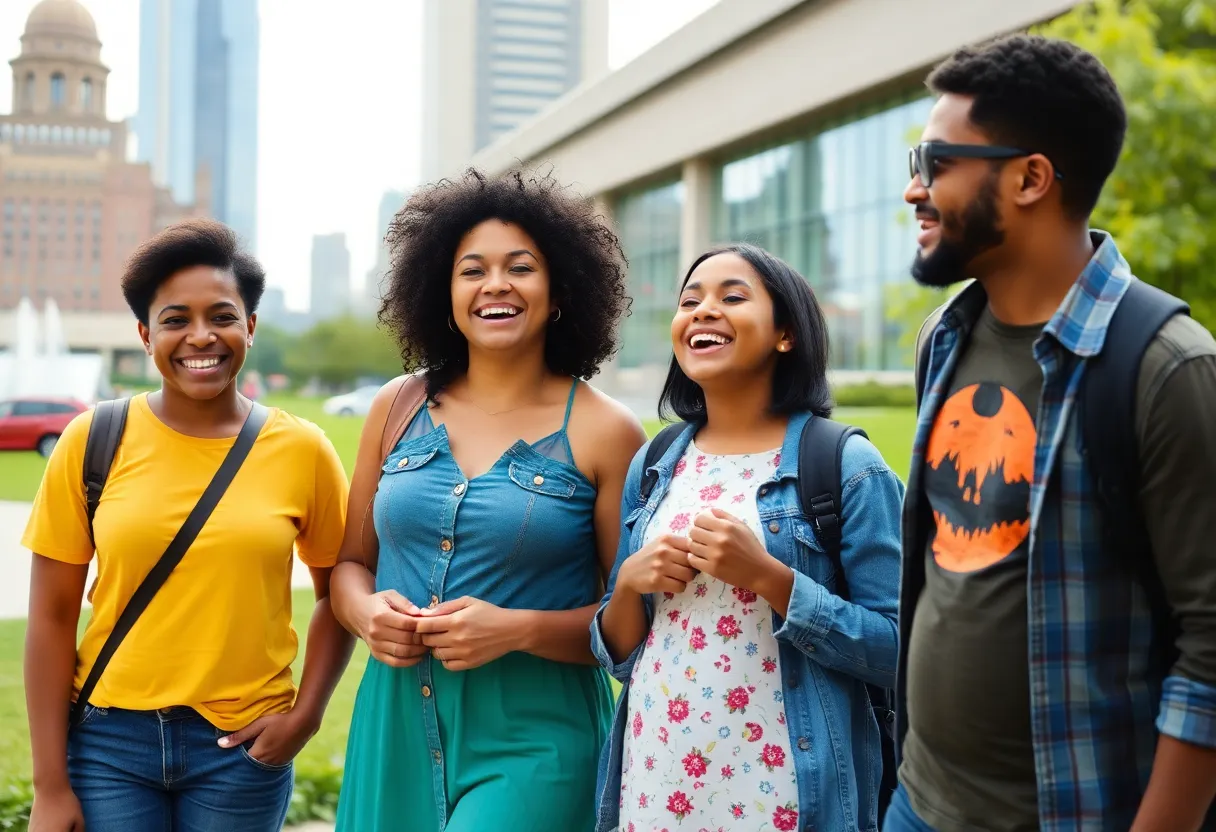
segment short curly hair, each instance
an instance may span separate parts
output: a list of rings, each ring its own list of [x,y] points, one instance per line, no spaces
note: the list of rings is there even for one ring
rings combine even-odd
[[[194,218],[171,225],[140,245],[129,258],[120,283],[125,300],[138,320],[146,326],[149,322],[151,305],[157,291],[164,282],[182,270],[198,266],[206,266],[229,271],[234,275],[247,315],[255,313],[265,289],[265,272],[259,262],[241,247],[237,234],[225,224],[212,219]]]
[[[1061,174],[1062,207],[1073,219],[1088,218],[1120,156],[1127,127],[1126,111],[1115,81],[1097,57],[1067,41],[1026,34],[1016,34],[997,39],[981,46],[961,48],[931,72],[925,83],[934,94],[953,94],[973,98],[969,119],[993,141],[1046,155]]]
[[[609,221],[597,213],[592,202],[560,185],[550,174],[516,170],[494,178],[470,167],[458,180],[443,179],[414,193],[390,223],[386,239],[391,265],[385,284],[378,320],[399,344],[405,368],[425,370],[428,395],[432,397],[468,369],[468,348],[464,336],[450,329],[452,264],[462,236],[488,218],[517,224],[535,239],[548,264],[551,298],[562,309],[559,320],[548,325],[544,358],[551,372],[582,378],[592,377],[616,349],[618,322],[631,303],[626,291],[626,257]]]

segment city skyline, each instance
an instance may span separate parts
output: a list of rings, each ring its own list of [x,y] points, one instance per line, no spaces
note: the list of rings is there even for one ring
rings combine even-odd
[[[411,190],[418,184],[421,156],[422,0],[347,0],[335,14],[299,15],[298,6],[285,0],[261,0],[259,11],[261,22],[258,248],[271,285],[284,288],[289,309],[304,309],[308,305],[311,240],[315,234],[345,233],[357,282],[374,266],[378,247],[377,223],[380,199],[387,189]],[[102,58],[111,71],[107,114],[113,119],[132,119],[137,111],[139,83],[139,0],[83,0],[95,19],[103,45]],[[714,4],[717,0],[673,0],[662,5],[643,0],[609,0],[609,68],[617,69]],[[0,4],[0,48],[6,61],[19,54],[20,35],[34,0]],[[0,84],[0,112],[12,109],[11,88]],[[366,21],[356,35],[333,35]],[[316,59],[322,49],[328,60]]]
[[[257,217],[259,28],[258,0],[140,0],[138,107],[132,122],[138,149],[138,160],[151,163],[155,182],[170,189],[178,202],[193,202],[196,173],[203,164],[207,167],[211,184],[211,204],[215,217],[230,225],[256,254],[257,250]]]

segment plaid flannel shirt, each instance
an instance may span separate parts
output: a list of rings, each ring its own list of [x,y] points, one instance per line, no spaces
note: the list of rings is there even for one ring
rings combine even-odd
[[[1125,572],[1115,568],[1101,546],[1101,518],[1078,438],[1077,398],[1087,359],[1101,352],[1112,314],[1134,277],[1109,234],[1094,231],[1095,253],[1034,346],[1044,380],[1038,415],[1034,481],[1031,488],[1028,583],[1031,714],[1041,829],[1045,832],[1125,830],[1131,825],[1151,772],[1159,732],[1206,748],[1216,748],[1216,688],[1174,674],[1163,679],[1151,660],[1153,627],[1147,595]],[[981,286],[972,283],[952,301],[925,340],[929,354],[904,513],[900,624],[902,646],[908,644],[917,600],[925,584],[925,553],[931,521],[920,475],[931,429],[970,329],[987,301]],[[900,751],[905,733],[907,654],[901,649],[897,678],[898,740]]]

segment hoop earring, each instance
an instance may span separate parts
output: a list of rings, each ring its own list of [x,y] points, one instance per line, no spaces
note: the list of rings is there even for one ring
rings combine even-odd
[[[560,320],[562,313],[560,307],[556,311],[556,315],[550,317],[550,322],[556,322]]]
[[[455,326],[453,317],[450,314],[448,324],[449,324],[449,328],[452,332],[456,334],[460,334],[459,329]]]

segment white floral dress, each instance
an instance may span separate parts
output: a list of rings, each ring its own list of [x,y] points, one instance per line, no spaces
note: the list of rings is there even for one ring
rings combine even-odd
[[[702,573],[681,593],[659,595],[650,633],[631,677],[623,757],[620,832],[740,832],[796,829],[798,814],[797,786],[783,701],[778,645],[773,633],[771,605],[749,590],[736,588]],[[671,485],[646,530],[645,543],[665,533],[688,535],[697,514],[716,506],[745,521],[759,539],[763,538],[756,502],[758,484],[772,477],[780,460],[779,451],[744,455],[708,455],[691,445],[676,467]]]

